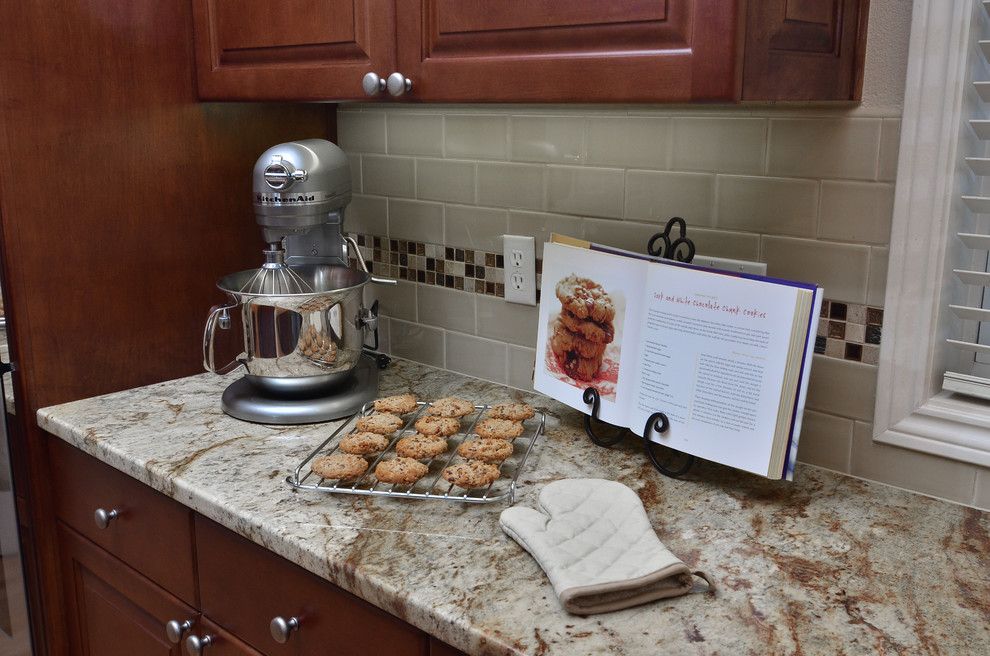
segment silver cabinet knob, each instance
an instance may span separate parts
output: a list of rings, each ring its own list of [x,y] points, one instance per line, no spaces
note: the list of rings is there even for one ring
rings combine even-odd
[[[393,96],[400,96],[409,91],[411,91],[413,84],[411,80],[399,72],[395,72],[388,76],[386,83],[386,87],[389,93]]]
[[[190,656],[201,656],[205,653],[206,647],[214,643],[215,638],[208,635],[202,637],[194,635],[190,635],[185,642],[186,649]]]
[[[362,81],[362,87],[366,95],[371,96],[375,96],[385,91],[386,89],[386,81],[380,77],[377,73],[369,72],[364,77]]]
[[[175,644],[179,644],[184,634],[191,629],[194,624],[192,620],[188,620],[181,622],[177,620],[170,620],[165,624],[166,636],[170,643]]]
[[[270,631],[273,639],[280,644],[286,643],[289,639],[292,632],[298,629],[299,625],[299,620],[293,616],[287,620],[281,616],[277,616],[271,620],[270,627]]]
[[[99,529],[107,529],[111,522],[119,516],[119,511],[115,509],[107,510],[99,507],[94,514],[95,523]]]

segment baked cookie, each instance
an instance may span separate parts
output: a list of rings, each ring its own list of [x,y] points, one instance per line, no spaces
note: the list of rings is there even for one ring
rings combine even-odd
[[[573,352],[566,352],[562,354],[557,354],[561,367],[567,375],[576,380],[586,381],[590,381],[594,379],[601,367],[604,358],[600,356],[593,358],[583,358]]]
[[[404,394],[381,398],[374,401],[374,408],[376,412],[390,413],[399,415],[408,413],[414,411],[417,407],[417,397],[412,394]]]
[[[491,463],[500,463],[513,454],[513,446],[511,441],[498,439],[476,439],[462,442],[457,450],[458,455],[469,460],[476,460]]]
[[[419,433],[401,438],[396,445],[395,450],[399,456],[418,460],[431,459],[445,452],[448,446],[446,439],[438,436],[428,436]]]
[[[533,417],[535,413],[534,410],[530,405],[521,403],[502,403],[490,407],[486,416],[497,419],[506,419],[514,421],[523,421]]]
[[[563,309],[559,316],[561,324],[569,331],[578,335],[592,342],[606,344],[611,343],[614,339],[614,327],[611,322],[601,323],[588,319],[581,319],[577,317],[572,313]]]
[[[352,480],[357,478],[367,470],[368,464],[365,459],[357,455],[346,453],[335,453],[328,456],[321,456],[313,461],[311,468],[314,473],[324,479],[341,480]]]
[[[487,418],[478,422],[475,427],[475,431],[480,438],[487,439],[511,440],[520,436],[523,431],[523,423],[506,419]]]
[[[428,471],[428,466],[414,459],[402,457],[382,461],[375,467],[375,475],[378,480],[385,483],[409,485],[414,483],[424,476]]]
[[[475,409],[474,404],[466,400],[454,397],[445,397],[432,403],[428,410],[428,414],[442,417],[454,417],[459,418],[472,413]]]
[[[385,436],[371,432],[357,432],[348,435],[343,438],[339,445],[339,450],[347,454],[362,455],[367,455],[380,452],[384,450],[388,447],[389,441]]]
[[[362,417],[357,420],[355,425],[358,431],[362,431],[375,433],[383,435],[390,435],[403,426],[403,420],[396,415],[389,413],[378,413]]]
[[[594,342],[586,339],[580,335],[567,330],[563,323],[558,320],[553,322],[550,340],[551,347],[555,353],[560,354],[568,352],[574,352],[581,357],[589,359],[602,356],[607,346],[606,343]]]
[[[615,309],[610,297],[601,285],[589,279],[572,274],[559,281],[555,288],[556,295],[563,308],[569,311],[579,319],[589,319],[600,322],[611,322],[615,316]]]
[[[498,466],[476,460],[460,463],[445,468],[442,473],[442,477],[447,481],[462,488],[468,489],[486,487],[499,478],[500,472]]]
[[[440,436],[445,437],[457,433],[460,429],[460,420],[456,418],[433,416],[426,416],[417,420],[414,425],[417,431],[423,435]]]

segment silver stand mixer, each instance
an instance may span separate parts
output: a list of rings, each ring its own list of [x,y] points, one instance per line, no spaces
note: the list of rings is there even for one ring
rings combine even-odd
[[[224,412],[241,420],[271,424],[295,424],[321,422],[348,416],[377,395],[379,369],[388,365],[388,357],[378,353],[378,302],[366,309],[363,299],[364,286],[371,283],[396,285],[396,281],[370,275],[354,241],[343,234],[344,209],[351,199],[351,175],[348,161],[342,150],[327,140],[312,139],[280,144],[265,151],[255,164],[253,181],[255,214],[267,244],[262,267],[225,276],[216,284],[230,298],[227,304],[213,308],[207,320],[203,340],[204,368],[221,375],[243,366],[247,374],[227,387],[220,402]],[[230,363],[218,367],[214,360],[214,337],[217,328],[229,329],[232,311],[241,313],[244,351]],[[361,269],[347,266],[350,248]],[[374,338],[371,347],[365,345],[370,335]]]

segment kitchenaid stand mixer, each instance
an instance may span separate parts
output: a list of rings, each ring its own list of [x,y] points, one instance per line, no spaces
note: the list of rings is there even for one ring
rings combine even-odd
[[[363,293],[366,283],[395,284],[394,280],[371,277],[354,241],[343,235],[343,212],[351,197],[351,177],[348,159],[338,147],[326,140],[314,139],[279,144],[264,152],[255,164],[253,181],[255,214],[266,243],[262,267],[225,276],[217,284],[231,302],[212,309],[204,334],[204,367],[221,375],[243,366],[248,373],[228,386],[222,396],[222,410],[237,418],[258,423],[289,424],[320,422],[350,415],[377,395],[379,368],[386,366],[388,359],[365,348],[366,335],[372,334],[377,349],[377,301],[370,309],[364,306]],[[243,323],[244,352],[222,368],[215,365],[213,342],[216,328],[229,329],[231,311],[239,311]],[[348,267],[349,248],[361,270]]]

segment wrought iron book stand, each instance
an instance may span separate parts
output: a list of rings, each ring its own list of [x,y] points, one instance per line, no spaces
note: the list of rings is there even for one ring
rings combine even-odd
[[[695,457],[653,442],[650,438],[654,431],[661,434],[669,430],[669,419],[665,413],[659,411],[651,414],[646,423],[641,436],[637,435],[643,442],[645,452],[656,469],[666,476],[677,478],[687,473],[695,463]],[[648,255],[689,263],[695,255],[695,245],[686,235],[686,222],[681,217],[672,217],[666,224],[663,232],[657,233],[650,238],[647,245]],[[594,444],[608,448],[615,446],[629,434],[636,435],[629,429],[612,425],[599,419],[601,398],[597,388],[589,387],[584,390],[583,401],[591,407],[590,412],[584,419],[585,431]],[[608,425],[616,431],[611,436],[601,437],[594,430],[595,423]],[[668,457],[663,460],[657,452],[657,448],[663,449]],[[675,226],[678,230],[678,236],[671,238]]]

